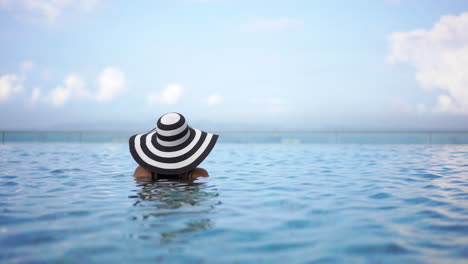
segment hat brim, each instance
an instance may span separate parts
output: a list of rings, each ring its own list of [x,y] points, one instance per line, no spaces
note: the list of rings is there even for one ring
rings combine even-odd
[[[205,132],[197,129],[189,128],[189,136],[185,142],[176,146],[164,146],[160,144],[157,138],[156,130],[154,129],[147,133],[137,134],[130,137],[129,142],[130,153],[138,164],[144,168],[159,174],[172,175],[184,173],[194,169],[206,158],[213,148],[217,141],[218,135]]]

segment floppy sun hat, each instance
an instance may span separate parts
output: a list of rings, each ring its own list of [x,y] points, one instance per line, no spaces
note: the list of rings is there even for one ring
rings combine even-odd
[[[183,115],[176,113],[168,113],[160,117],[155,128],[146,133],[134,135],[130,137],[129,142],[130,151],[135,161],[142,167],[159,174],[165,174],[169,175],[180,174],[187,172],[197,167],[207,156],[213,148],[218,138],[218,135],[191,128],[186,121]]]

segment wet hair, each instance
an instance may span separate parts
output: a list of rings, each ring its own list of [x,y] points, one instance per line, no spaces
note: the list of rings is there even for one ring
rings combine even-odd
[[[179,180],[191,180],[192,178],[193,170],[180,174],[173,175],[159,174],[158,174],[154,172],[151,172],[152,178],[154,180],[160,179]]]

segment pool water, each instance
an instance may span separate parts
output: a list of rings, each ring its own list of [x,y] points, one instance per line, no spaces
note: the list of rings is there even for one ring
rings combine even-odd
[[[468,263],[468,145],[373,145],[339,144],[219,144],[201,165],[210,172],[210,177],[192,182],[138,182],[131,176],[137,164],[132,160],[126,144],[52,143],[13,143],[0,146],[0,263],[304,263]]]

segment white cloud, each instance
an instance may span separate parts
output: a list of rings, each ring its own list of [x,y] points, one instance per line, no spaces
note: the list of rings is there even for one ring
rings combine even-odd
[[[420,114],[424,114],[427,112],[427,108],[425,104],[420,103],[416,104],[411,103],[398,96],[394,96],[396,97],[391,98],[392,110],[396,112],[396,113],[405,114],[413,114],[415,113]]]
[[[14,74],[8,74],[6,75],[0,76],[0,101],[5,101],[11,97],[14,93],[16,93],[20,92],[23,88],[23,80]]]
[[[32,61],[23,61],[25,62],[21,63],[21,71],[26,73],[27,72],[28,72],[34,68],[34,62]]]
[[[163,90],[159,92],[150,92],[148,95],[148,102],[151,103],[174,104],[177,103],[181,97],[184,89],[180,85],[176,84],[170,84]]]
[[[103,102],[111,101],[112,99],[125,91],[125,74],[117,68],[111,67],[107,67],[109,68],[104,69],[98,77],[98,89],[96,97],[97,100]]]
[[[429,30],[420,29],[408,32],[401,32],[393,33],[390,37],[390,54],[387,60],[391,63],[402,62],[412,65],[416,70],[415,78],[423,88],[429,90],[436,89],[443,90],[442,95],[439,96],[437,105],[434,110],[437,112],[452,112],[468,114],[468,70],[468,26],[468,11],[458,16],[444,16]]]
[[[216,94],[212,94],[214,95],[210,95],[207,99],[207,104],[211,106],[220,104],[221,103],[223,99],[220,95]]]
[[[85,89],[85,84],[84,80],[79,77],[78,75],[74,74],[70,74],[65,78],[64,82],[65,86],[66,87],[72,91],[74,95],[78,98],[89,98],[91,95],[91,93]]]
[[[434,112],[451,113],[461,113],[462,109],[456,106],[453,101],[451,97],[446,95],[439,95],[437,99],[437,103],[434,109]]]
[[[112,100],[117,96],[121,94],[125,91],[125,74],[119,69],[112,67],[107,67],[97,76],[97,91],[93,92],[86,88],[84,80],[76,74],[70,74],[64,79],[63,83],[52,90],[43,100],[55,106],[62,106],[71,100],[95,100],[99,102],[108,102]],[[38,98],[41,95],[37,95]]]
[[[286,17],[282,17],[278,18],[262,18],[251,20],[237,27],[238,30],[248,32],[267,32],[284,31],[303,27],[304,23],[302,20]]]
[[[85,82],[79,75],[73,73],[69,74],[64,78],[63,83],[54,88],[46,95],[42,96],[41,90],[37,87],[31,90],[30,102],[33,103],[40,101],[56,106],[62,106],[71,100],[95,100],[101,102],[107,102],[112,100],[117,96],[121,94],[125,91],[125,74],[120,70],[114,67],[107,67],[97,76],[97,88],[96,92],[86,89]],[[0,76],[0,101],[5,101],[15,93],[22,91],[23,89],[24,78],[21,78],[14,74],[9,74]],[[23,73],[28,71],[35,65],[30,61],[25,61],[21,66]]]
[[[32,90],[31,101],[33,103],[37,102],[40,98],[41,93],[40,89],[36,87],[37,88],[35,88]]]
[[[263,108],[269,112],[276,113],[281,113],[288,112],[290,109],[289,104],[285,99],[276,97],[271,97],[269,98],[251,98],[250,102],[255,105],[258,105],[259,108]]]
[[[77,12],[88,12],[94,9],[98,5],[101,0],[13,0],[0,0],[0,8],[13,13],[19,13],[20,15],[32,20],[37,20],[50,25],[56,24],[61,17],[64,17],[68,14],[73,14]]]
[[[85,98],[90,96],[89,92],[85,90],[85,85],[83,80],[78,76],[74,74],[69,74],[64,80],[63,84],[53,89],[45,99],[45,101],[55,106],[62,106],[69,101],[72,97],[75,99],[81,98]]]
[[[70,99],[71,95],[71,90],[69,89],[67,89],[67,87],[60,86],[52,90],[47,99],[48,102],[55,106],[62,106]]]

